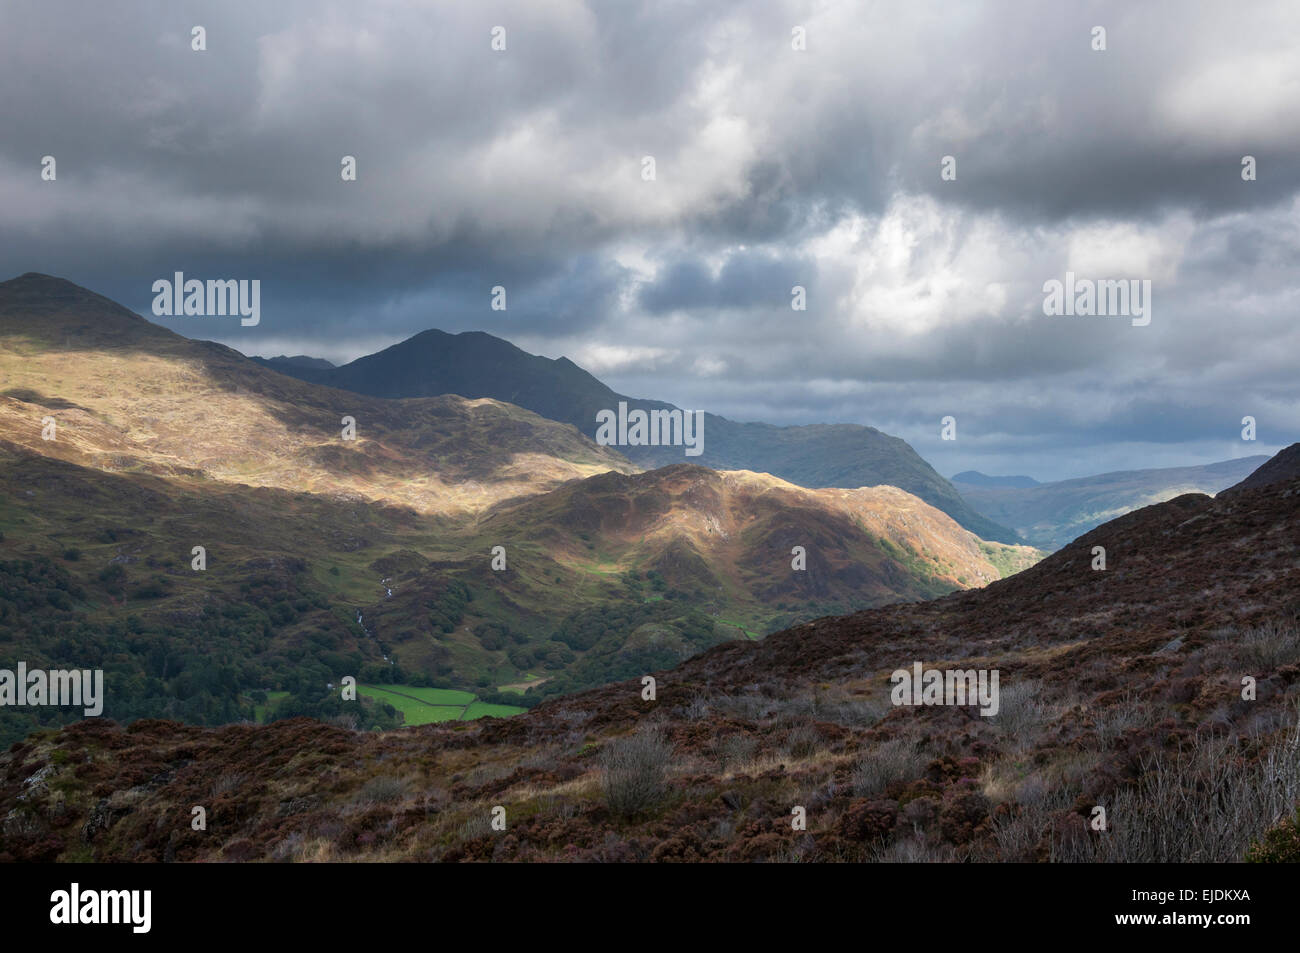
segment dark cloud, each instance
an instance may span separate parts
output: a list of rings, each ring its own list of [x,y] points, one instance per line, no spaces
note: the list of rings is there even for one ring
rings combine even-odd
[[[1300,438],[1293,357],[1300,345],[1295,269],[1300,247],[1300,122],[1294,107],[1300,13],[1292,3],[1093,3],[1065,8],[1009,2],[807,5],[801,2],[538,3],[142,2],[125,6],[10,0],[0,32],[0,257],[10,275],[32,270],[66,276],[147,314],[153,280],[173,274],[262,279],[263,322],[253,329],[214,319],[170,320],[170,327],[256,353],[305,352],[345,360],[429,328],[488,330],[548,356],[568,355],[619,389],[750,420],[868,423],[907,438],[938,463],[1055,478],[1109,468],[1206,462],[1205,454],[1237,455],[1240,416],[1254,412],[1271,447]],[[1082,276],[1151,279],[1153,322],[1043,316],[1042,284],[1071,270]],[[938,418],[951,412],[961,421],[959,441],[938,443]],[[57,157],[57,182],[39,180],[41,156]],[[790,311],[792,285],[808,288],[808,311]],[[358,181],[340,181],[341,156],[357,157]],[[507,27],[507,52],[491,51],[489,29]],[[193,25],[207,28],[207,52],[189,49]],[[507,287],[508,311],[489,309],[493,286]],[[1257,158],[1258,180],[1241,180],[1241,156]],[[943,156],[957,158],[957,180],[940,179]],[[790,49],[793,27],[806,29],[807,51]],[[644,155],[655,157],[656,181],[641,180]],[[1096,25],[1107,29],[1104,53],[1089,45]]]

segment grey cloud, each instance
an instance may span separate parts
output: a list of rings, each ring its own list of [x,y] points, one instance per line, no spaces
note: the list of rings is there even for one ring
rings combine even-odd
[[[1295,378],[1300,126],[1287,85],[1297,81],[1294,4],[1102,3],[1060,9],[1008,2],[806,6],[792,1],[660,3],[361,5],[338,2],[61,4],[9,2],[0,36],[0,199],[5,277],[30,270],[59,274],[148,313],[152,280],[173,273],[262,278],[264,323],[250,330],[176,319],[169,326],[254,353],[288,349],[343,359],[430,328],[487,330],[549,355],[632,354],[596,372],[615,388],[749,420],[867,423],[915,441],[923,454],[1046,478],[1125,454],[1191,464],[1233,445],[1223,431],[1257,406],[1275,444],[1300,438]],[[1132,225],[1142,248],[1158,246],[1154,322],[1140,330],[1119,319],[1049,319],[1041,314],[1041,283],[1062,273],[1083,228]],[[968,440],[946,447],[931,439],[944,407],[958,407]],[[58,182],[40,182],[38,162],[47,153],[59,159]],[[509,51],[490,52],[488,28],[507,25]],[[791,285],[809,289],[809,311],[789,311]],[[357,156],[359,181],[340,182],[339,158]],[[189,50],[191,25],[208,28],[208,52]],[[1240,180],[1241,155],[1257,156],[1259,181]],[[510,310],[491,312],[488,293],[506,285]],[[1107,26],[1107,52],[1088,49],[1090,28]],[[957,156],[958,180],[940,181],[939,159]],[[639,159],[656,156],[658,181],[640,181]],[[807,27],[808,51],[789,50],[793,25]],[[1077,464],[1052,450],[1078,450]]]

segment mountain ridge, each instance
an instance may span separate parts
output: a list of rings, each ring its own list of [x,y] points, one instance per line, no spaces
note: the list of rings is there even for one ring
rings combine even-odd
[[[1168,500],[1188,491],[1216,493],[1245,478],[1267,462],[1269,457],[1257,455],[1196,466],[1123,470],[1024,487],[956,483],[965,500],[989,517],[1015,527],[1019,534],[1041,549],[1055,550],[1102,523],[1137,508]]]
[[[645,410],[675,410],[675,405],[659,400],[633,398],[619,394],[567,358],[552,359],[530,354],[507,341],[477,330],[454,334],[431,328],[380,351],[333,369],[301,368],[281,361],[276,368],[284,373],[350,391],[395,399],[454,392],[465,397],[492,397],[522,406],[543,416],[571,424],[590,437],[596,436],[596,412],[616,409],[620,401]],[[783,427],[763,423],[734,421],[706,412],[703,455],[688,460],[718,469],[765,472],[808,488],[852,488],[881,485],[896,486],[938,507],[981,538],[1008,543],[1020,542],[1017,534],[974,511],[959,493],[903,440],[862,424],[826,424]],[[655,467],[683,461],[682,448],[621,446],[622,455],[643,466]]]

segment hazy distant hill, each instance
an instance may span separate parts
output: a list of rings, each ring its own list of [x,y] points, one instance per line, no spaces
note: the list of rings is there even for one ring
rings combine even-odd
[[[1014,476],[991,476],[972,470],[956,474],[950,480],[955,485],[964,484],[975,487],[1002,487],[1027,488],[1040,485],[1039,481],[1027,476],[1020,475]]]
[[[335,365],[327,360],[304,355],[288,356],[282,356],[271,358],[253,357],[252,360],[277,370],[287,367],[292,367],[323,370],[333,369]]]
[[[958,474],[953,482],[970,505],[989,518],[1012,527],[1034,546],[1053,551],[1106,521],[1136,509],[1189,493],[1214,494],[1241,481],[1269,459],[1260,455],[1200,466],[1121,471],[1025,487],[983,484],[961,479],[972,474]]]
[[[337,368],[325,369],[281,361],[273,367],[298,378],[373,396],[401,398],[455,394],[470,398],[489,397],[521,406],[550,419],[571,423],[587,436],[595,437],[597,411],[616,410],[621,400],[636,408],[672,410],[671,404],[622,396],[565,357],[554,360],[526,353],[511,343],[482,332],[449,333],[430,329],[400,343]],[[780,427],[761,423],[741,423],[706,413],[703,455],[686,458],[681,447],[618,447],[627,458],[647,468],[689,462],[721,470],[746,470],[769,473],[799,486],[851,488],[884,484],[901,488],[935,506],[983,539],[1017,543],[1015,533],[978,513],[963,500],[957,491],[904,441],[869,427],[845,424]]]

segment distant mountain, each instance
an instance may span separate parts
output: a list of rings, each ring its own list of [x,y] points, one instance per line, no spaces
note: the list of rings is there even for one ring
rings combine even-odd
[[[455,394],[469,398],[490,398],[516,404],[544,417],[572,424],[589,437],[596,436],[598,411],[617,411],[620,402],[645,410],[674,410],[674,404],[621,396],[567,358],[553,359],[532,355],[503,340],[482,332],[449,333],[430,329],[400,343],[337,368],[328,369],[281,362],[276,369],[301,379],[376,397],[405,398]],[[742,423],[705,413],[703,454],[686,458],[681,447],[617,447],[628,459],[647,468],[686,462],[721,470],[745,470],[768,473],[800,486],[846,488],[885,485],[899,487],[938,508],[983,539],[1011,543],[1020,541],[1012,531],[978,513],[963,500],[958,491],[902,440],[869,427],[848,424],[781,427],[762,423]]]
[[[293,367],[324,370],[336,367],[333,363],[324,359],[300,355],[289,357],[284,355],[271,358],[253,357],[251,359],[263,365],[277,370],[287,367]]]
[[[961,491],[963,485],[975,487],[1000,487],[1027,488],[1040,485],[1039,481],[1027,476],[990,476],[977,471],[970,470],[954,475],[950,481]]]
[[[1252,456],[1201,466],[1122,471],[1025,487],[979,485],[966,480],[953,479],[966,501],[989,519],[1014,527],[1031,545],[1054,551],[1104,522],[1134,510],[1188,493],[1214,494],[1242,480],[1270,459],[1265,456]],[[1282,466],[1273,462],[1267,466]]]

